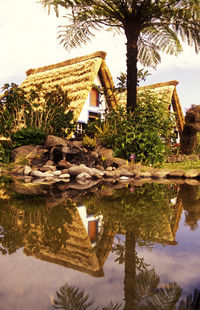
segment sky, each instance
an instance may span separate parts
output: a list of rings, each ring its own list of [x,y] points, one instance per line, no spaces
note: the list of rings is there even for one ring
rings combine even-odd
[[[31,68],[35,68],[56,63],[72,58],[89,54],[99,50],[107,52],[106,62],[116,83],[120,72],[126,72],[126,49],[124,36],[115,35],[111,32],[102,31],[96,33],[96,35],[88,44],[76,49],[69,51],[65,50],[57,38],[59,29],[58,26],[66,24],[66,18],[63,17],[64,13],[63,11],[57,19],[53,9],[49,16],[47,9],[44,9],[39,1],[35,0],[0,0],[0,90],[4,84],[13,82],[19,85],[26,77],[26,71]],[[200,104],[200,54],[196,55],[193,48],[184,45],[183,51],[178,57],[166,55],[162,55],[162,62],[155,70],[150,68],[149,70],[151,74],[142,85],[148,85],[154,83],[165,82],[176,79],[179,83],[177,87],[178,94],[183,111],[183,113],[193,104],[197,105]]]

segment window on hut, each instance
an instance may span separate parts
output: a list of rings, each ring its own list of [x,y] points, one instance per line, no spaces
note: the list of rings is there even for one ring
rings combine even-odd
[[[90,94],[90,106],[98,107],[99,105],[99,93],[97,89],[93,88],[92,87]]]

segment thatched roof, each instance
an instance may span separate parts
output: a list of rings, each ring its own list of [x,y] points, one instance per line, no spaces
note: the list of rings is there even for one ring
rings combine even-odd
[[[179,82],[172,80],[174,81],[171,81],[160,83],[148,85],[149,86],[138,87],[137,92],[138,90],[138,97],[145,94],[146,91],[149,91],[158,96],[163,97],[167,100],[169,104],[172,104],[174,112],[176,113],[176,116],[177,126],[180,133],[183,131],[183,127],[185,122],[184,118],[179,99],[177,93],[176,87],[178,83]],[[127,96],[126,92],[123,92],[123,93],[119,95],[119,104],[126,105]]]
[[[115,99],[112,95],[111,90],[114,86],[113,82],[112,77],[107,66],[105,62],[106,52],[99,51],[92,54],[72,59],[59,63],[35,69],[30,69],[26,72],[27,76],[25,80],[20,86],[27,91],[34,87],[38,84],[42,84],[45,89],[50,90],[54,88],[57,85],[61,86],[63,90],[67,91],[67,95],[69,99],[70,103],[69,108],[74,111],[74,115],[77,120],[94,82],[99,72],[100,79],[103,87],[105,87],[105,91],[108,104],[111,106],[115,106]]]
[[[25,254],[32,255],[37,258],[42,260],[61,265],[65,267],[80,271],[96,277],[102,277],[104,274],[102,267],[104,266],[100,266],[98,258],[92,246],[88,235],[82,221],[80,216],[78,210],[76,210],[73,216],[72,222],[70,224],[66,224],[63,228],[66,232],[68,236],[61,248],[57,252],[53,252],[51,248],[47,244],[42,242],[38,243],[37,247],[39,251],[31,251],[27,240],[25,240]],[[42,235],[42,228],[37,231],[35,228],[33,232]]]

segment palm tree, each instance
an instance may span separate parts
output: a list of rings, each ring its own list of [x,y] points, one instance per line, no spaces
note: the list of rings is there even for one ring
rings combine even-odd
[[[182,51],[181,41],[187,40],[188,44],[195,47],[195,51],[199,53],[200,43],[200,4],[199,0],[39,0],[44,6],[53,7],[58,15],[60,6],[66,10],[66,15],[71,23],[63,27],[59,36],[65,48],[77,47],[86,42],[94,35],[94,31],[106,27],[124,33],[126,37],[127,55],[127,110],[133,112],[136,107],[137,69],[137,61],[139,60],[143,65],[156,66],[161,60],[159,52],[165,52],[176,55]]]

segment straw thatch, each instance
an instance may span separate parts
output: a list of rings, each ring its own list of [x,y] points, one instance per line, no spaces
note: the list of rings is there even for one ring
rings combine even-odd
[[[138,87],[137,92],[138,90],[138,97],[142,96],[144,95],[146,91],[150,91],[153,94],[160,97],[160,98],[164,98],[165,101],[168,101],[169,105],[171,104],[175,113],[176,116],[177,128],[180,134],[182,133],[185,121],[184,118],[179,99],[177,93],[176,87],[178,83],[177,81],[168,81],[170,82],[166,82],[148,85],[149,86]],[[119,95],[119,101],[118,103],[124,106],[126,106],[127,94],[128,93],[124,92],[123,93]]]
[[[99,263],[98,258],[92,247],[90,240],[82,221],[80,216],[78,210],[76,210],[73,216],[72,223],[64,225],[63,229],[64,228],[68,236],[61,248],[57,252],[53,252],[51,248],[45,243],[41,242],[37,244],[38,251],[30,251],[30,247],[27,240],[25,240],[25,254],[32,255],[37,258],[46,261],[61,265],[65,267],[80,271],[91,275],[96,277],[100,277],[104,275],[102,267]],[[39,231],[34,230],[34,233],[42,234],[42,227]]]
[[[113,106],[116,104],[114,96],[111,96],[112,93],[111,90],[114,86],[112,78],[108,68],[105,62],[106,53],[101,51],[88,55],[72,59],[59,63],[35,69],[31,69],[27,71],[27,77],[21,85],[21,87],[27,91],[34,88],[38,84],[42,84],[43,88],[47,90],[51,90],[57,85],[61,86],[63,90],[67,92],[67,94],[70,104],[69,109],[74,110],[74,115],[77,120],[85,103],[96,77],[97,77],[98,73],[103,87],[105,87],[105,94],[107,101],[107,105]]]

